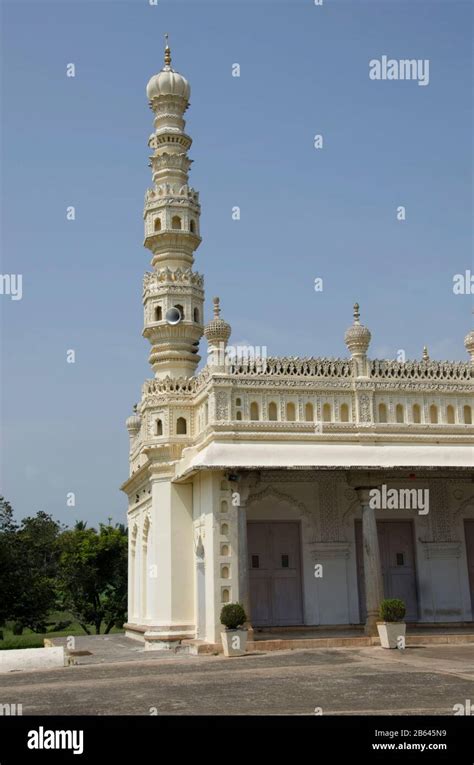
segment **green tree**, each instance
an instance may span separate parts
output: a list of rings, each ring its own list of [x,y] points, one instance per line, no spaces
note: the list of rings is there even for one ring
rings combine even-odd
[[[37,632],[45,632],[48,615],[57,607],[58,601],[57,583],[59,556],[58,541],[63,530],[61,524],[53,519],[50,515],[42,511],[38,511],[36,516],[24,518],[16,534],[18,587],[12,617],[21,627],[28,627]]]
[[[4,624],[6,620],[12,617],[15,601],[15,596],[18,586],[17,556],[16,539],[17,525],[13,518],[13,510],[10,504],[4,497],[0,497],[0,625]]]
[[[39,510],[36,516],[24,518],[19,526],[15,523],[11,506],[4,498],[0,498],[0,623],[10,620],[14,620],[20,633],[25,626],[40,632],[45,630],[48,615],[56,606],[57,601],[56,580],[58,568],[58,550],[56,545],[62,526],[49,515]]]
[[[87,634],[91,634],[87,625],[93,624],[98,635],[102,626],[105,621],[105,634],[117,623],[124,623],[126,616],[127,582],[127,533],[123,526],[100,525],[99,532],[92,528],[87,528],[77,523],[75,529],[64,531],[59,541],[60,551],[60,564],[59,577],[63,606],[72,612]]]

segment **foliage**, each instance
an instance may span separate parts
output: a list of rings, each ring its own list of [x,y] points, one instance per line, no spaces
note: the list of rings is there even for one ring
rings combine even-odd
[[[15,556],[16,551],[14,544],[16,536],[17,526],[13,519],[13,511],[9,502],[0,496],[0,625],[4,624],[5,620],[11,616],[15,601],[15,592],[17,582]]]
[[[95,529],[77,525],[74,529],[65,531],[59,541],[60,552],[59,583],[62,605],[74,615],[87,633],[91,634],[88,625],[94,625],[96,633],[100,633],[101,625],[105,621],[105,634],[118,622],[124,623],[126,616],[127,582],[127,534],[123,524],[114,527],[101,524],[98,533]]]
[[[231,603],[224,605],[221,611],[220,620],[223,625],[228,629],[233,630],[238,628],[246,622],[247,618],[244,608],[240,603]]]
[[[380,605],[380,616],[383,621],[388,622],[399,622],[403,620],[406,612],[406,607],[404,601],[397,599],[383,599]]]
[[[57,604],[56,581],[58,570],[58,554],[56,542],[61,532],[61,525],[49,515],[41,511],[37,512],[36,516],[24,518],[19,526],[13,521],[13,512],[9,503],[0,497],[0,623],[4,623],[6,619],[14,619],[18,636],[26,626],[36,631],[44,631],[48,614]]]
[[[86,522],[78,520],[72,530],[64,527],[45,512],[39,511],[35,516],[24,518],[19,524],[14,520],[12,507],[6,499],[0,496],[0,627],[9,622],[7,642],[31,641],[32,637],[23,633],[30,630],[34,633],[59,632],[67,630],[66,634],[73,634],[80,627],[89,635],[91,624],[98,633],[105,622],[105,633],[122,625],[126,618],[127,578],[127,531],[123,525],[111,526],[100,525],[99,530],[88,528]],[[55,621],[50,621],[58,607],[61,611]]]
[[[33,648],[44,647],[43,638],[39,635],[32,633],[16,637],[15,635],[0,642],[0,650],[7,650],[29,648]]]
[[[68,630],[66,629],[74,622],[70,619],[66,619],[66,620],[59,621],[51,625],[47,625],[48,627],[51,626],[51,629],[48,630],[48,632],[60,632]]]
[[[25,628],[21,636],[15,636],[13,633],[14,622],[8,621],[3,629],[4,638],[3,642],[7,648],[24,648],[42,646],[44,638],[53,639],[59,637],[77,636],[84,635],[84,628],[75,619],[74,621],[71,613],[66,611],[62,612],[56,611],[51,613],[49,617],[55,619],[54,627],[58,627],[61,623],[69,622],[69,627],[60,630],[48,628],[47,632],[40,633],[32,632],[29,628]],[[112,633],[123,632],[121,623],[119,629],[114,626],[111,630]],[[3,647],[2,640],[0,640],[0,651]]]

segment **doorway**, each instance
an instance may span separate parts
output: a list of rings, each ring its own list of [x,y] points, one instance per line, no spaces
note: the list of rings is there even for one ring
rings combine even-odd
[[[300,526],[299,522],[267,522],[253,521],[247,523],[248,545],[249,594],[252,626],[273,626],[298,625],[303,623],[301,579]]]
[[[377,521],[377,527],[383,582],[384,598],[398,598],[404,601],[406,605],[406,621],[418,621],[418,607],[413,532],[413,525],[411,521]],[[355,521],[355,528],[359,600],[360,622],[364,623],[366,619],[366,611],[362,537],[362,521]]]

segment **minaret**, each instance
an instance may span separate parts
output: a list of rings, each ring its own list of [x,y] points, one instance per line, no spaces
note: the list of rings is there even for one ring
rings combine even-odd
[[[203,332],[203,277],[193,271],[194,253],[201,241],[199,230],[200,212],[199,193],[188,185],[188,173],[191,163],[187,153],[193,141],[184,131],[185,123],[183,115],[189,105],[190,87],[186,79],[171,68],[171,51],[166,42],[163,70],[151,78],[147,86],[147,96],[154,115],[154,130],[147,143],[153,151],[149,161],[152,171],[153,187],[146,192],[144,212],[145,234],[144,244],[152,253],[151,264],[154,270],[145,274],[143,299],[144,305],[144,335],[152,345],[149,360],[157,378],[182,376],[191,378],[199,362],[198,348]]]

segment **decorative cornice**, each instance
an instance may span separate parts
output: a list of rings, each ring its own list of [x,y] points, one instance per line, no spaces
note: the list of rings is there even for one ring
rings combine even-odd
[[[466,362],[432,361],[412,361],[400,362],[389,360],[372,360],[369,362],[370,368],[370,374],[371,378],[376,378],[401,379],[411,381],[415,379],[424,380],[431,380],[451,382],[461,381],[470,381],[472,376],[472,372],[470,364]]]

